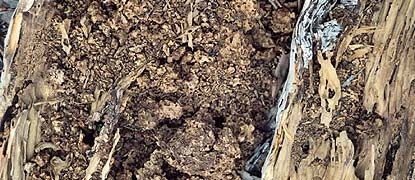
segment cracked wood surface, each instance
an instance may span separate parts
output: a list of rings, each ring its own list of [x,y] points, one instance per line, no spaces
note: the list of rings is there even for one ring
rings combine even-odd
[[[374,178],[378,179],[386,177],[390,179],[414,179],[414,168],[413,164],[415,151],[413,147],[415,140],[414,123],[415,115],[415,107],[413,102],[415,102],[415,49],[414,45],[415,37],[415,2],[408,0],[399,0],[392,3],[385,1],[382,8],[379,16],[378,27],[373,36],[374,49],[368,60],[366,68],[367,80],[365,88],[364,105],[368,111],[374,111],[386,119],[387,123],[386,129],[373,138],[366,140],[373,142],[373,145],[368,143],[363,146],[366,151],[370,152],[370,149],[374,148],[376,153],[374,161],[375,161]],[[388,164],[393,166],[386,175],[384,172]]]
[[[381,127],[370,136],[354,137],[353,130],[342,130],[337,134],[333,136],[335,131],[329,121],[319,122],[326,124],[328,133],[323,133],[321,137],[311,136],[308,140],[308,151],[300,158],[295,159],[295,144],[280,130],[275,134],[273,146],[269,162],[263,168],[263,179],[415,179],[413,162],[415,151],[413,146],[415,142],[414,121],[415,117],[414,113],[415,89],[414,83],[415,75],[415,50],[414,46],[415,36],[415,2],[410,0],[399,0],[397,1],[383,1],[378,12],[373,15],[372,23],[377,24],[375,31],[372,27],[353,28],[348,36],[343,37],[344,41],[337,51],[341,53],[335,58],[337,74],[342,67],[337,65],[340,58],[351,43],[351,39],[358,34],[374,32],[372,40],[373,50],[369,52],[365,64],[365,71],[363,99],[359,99],[363,109],[377,117],[375,123]],[[298,90],[289,95],[287,106],[282,113],[281,124],[286,123],[290,134],[296,136],[294,141],[298,141],[299,132],[304,131],[303,124],[307,116],[307,96],[296,100],[292,98],[305,94],[308,85],[299,81],[293,84],[298,85]],[[305,133],[317,133],[317,128]],[[343,94],[344,88],[340,100],[350,94]],[[336,119],[330,117],[331,122],[340,120]],[[339,111],[339,106],[335,107],[334,112]],[[299,68],[297,63],[294,68]],[[359,120],[364,121],[364,116]]]

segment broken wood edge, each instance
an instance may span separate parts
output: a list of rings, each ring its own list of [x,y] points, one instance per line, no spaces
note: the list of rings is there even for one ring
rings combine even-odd
[[[98,92],[95,93],[96,101],[91,104],[91,115],[88,120],[92,122],[96,121],[100,121],[105,122],[98,136],[94,140],[94,145],[92,148],[93,156],[90,160],[85,175],[85,179],[88,180],[91,178],[93,173],[98,170],[98,166],[104,156],[108,153],[108,158],[109,158],[102,169],[101,178],[105,179],[109,172],[110,168],[109,161],[115,151],[115,147],[118,142],[120,138],[119,129],[118,129],[114,136],[114,140],[113,147],[109,153],[104,150],[102,146],[108,143],[114,129],[118,125],[119,117],[124,108],[122,103],[124,99],[128,98],[128,95],[125,95],[125,92],[132,82],[142,74],[150,60],[146,60],[135,67],[129,74],[124,77],[120,78],[115,84],[113,88],[107,92],[104,92],[101,94]],[[102,115],[107,113],[107,116],[103,118]]]
[[[23,11],[19,7],[23,6],[20,3],[24,1],[19,1],[17,7],[14,11],[10,21],[7,33],[4,42],[4,46],[3,63],[3,67],[0,79],[0,121],[4,121],[3,120],[6,110],[11,104],[12,97],[8,91],[9,86],[11,78],[11,74],[10,71],[18,45],[23,18]]]
[[[10,71],[16,55],[20,40],[21,36],[22,26],[24,22],[26,22],[24,13],[31,13],[31,11],[35,11],[39,12],[42,8],[42,6],[45,0],[36,0],[38,1],[30,0],[19,0],[17,6],[13,12],[5,38],[4,43],[4,47],[2,60],[3,62],[3,69],[1,69],[0,78],[0,125],[3,125],[4,117],[7,108],[11,105],[14,93],[9,89],[10,84],[14,82],[10,82],[12,78],[12,75]]]
[[[280,125],[284,123],[288,123],[289,134],[295,137],[296,130],[302,115],[301,110],[302,102],[301,104],[302,94],[299,95],[298,88],[303,84],[301,79],[305,69],[309,68],[310,62],[313,58],[312,34],[312,27],[316,26],[316,23],[320,21],[336,4],[325,0],[314,1],[306,0],[295,27],[292,38],[290,54],[290,63],[288,76],[283,88],[282,94],[279,98],[277,106],[278,106],[276,118],[275,117],[276,124],[272,144],[265,162],[262,168],[262,179],[266,180],[279,179],[288,179],[290,170],[292,170],[290,159],[291,159],[290,154],[293,142],[290,142],[290,138],[280,129]],[[279,162],[284,162],[284,165],[277,163]],[[340,86],[338,82],[336,87]],[[281,153],[286,156],[280,156]],[[316,14],[316,18],[312,16]]]
[[[12,121],[8,136],[0,149],[4,152],[0,156],[0,179],[8,180],[9,179],[26,179],[25,172],[25,166],[28,160],[34,155],[36,146],[40,141],[40,137],[41,117],[39,112],[35,107],[36,102],[30,102],[27,106],[23,107],[21,112],[11,119]],[[45,0],[40,0],[36,1],[32,0],[20,0],[12,15],[4,43],[3,67],[0,79],[0,119],[2,127],[3,125],[7,109],[12,105],[12,101],[15,95],[14,88],[15,79],[12,75],[11,69],[15,59],[20,42],[22,30],[25,29],[31,32],[32,24],[28,23],[27,22],[37,18],[36,16],[31,16],[27,17],[25,13],[30,13],[31,10],[40,11]],[[32,97],[35,91],[43,91],[39,90],[45,86],[41,83],[36,85],[29,85],[22,93]],[[33,5],[38,5],[33,9]]]

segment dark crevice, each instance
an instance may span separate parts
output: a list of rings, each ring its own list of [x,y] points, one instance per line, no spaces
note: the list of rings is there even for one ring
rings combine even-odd
[[[81,129],[83,134],[85,135],[83,139],[82,138],[82,142],[90,146],[91,147],[93,147],[95,138],[94,133],[94,131],[85,129]]]
[[[210,148],[206,151],[204,152],[209,153],[215,152],[215,148],[214,150],[213,146],[209,147]]]
[[[388,84],[392,84],[395,79],[395,78],[397,71],[397,65],[395,65],[395,67],[393,69],[392,75],[390,77]]]
[[[393,167],[393,163],[395,159],[395,156],[397,152],[400,147],[401,136],[402,135],[399,134],[395,135],[391,142],[391,143],[389,146],[388,151],[386,155],[386,161],[384,167],[382,178],[383,179],[387,179],[387,177],[391,174]]]
[[[329,93],[328,98],[331,99],[334,97],[335,93],[335,91],[333,89],[329,88],[328,91]]]
[[[302,150],[304,154],[304,155],[308,155],[309,154],[310,146],[309,142],[307,140],[305,143],[301,145]]]
[[[164,161],[162,167],[161,167],[165,173],[165,175],[166,179],[171,180],[186,179],[190,178],[189,175],[186,174],[181,172]]]
[[[101,9],[102,9],[104,14],[109,17],[111,16],[111,13],[116,11],[117,9],[117,5],[112,2],[107,3],[101,2],[100,5]]]
[[[360,156],[356,156],[356,157],[353,163],[353,167],[355,167],[355,169],[360,159]]]
[[[132,175],[131,180],[138,180],[136,176],[134,175]],[[132,174],[134,174],[133,171]]]
[[[7,147],[8,145],[8,139],[7,139],[3,140],[2,148],[3,147]],[[4,157],[6,156],[6,154],[7,148],[3,148],[3,151],[1,152]]]
[[[0,132],[4,132],[4,128],[5,122],[7,122],[11,121],[12,118],[16,116],[15,112],[14,114],[15,107],[15,103],[16,105],[18,101],[18,97],[17,92],[12,101],[12,105],[7,108],[5,113],[3,117],[0,121]]]
[[[185,122],[183,119],[175,120],[170,119],[166,118],[166,119],[161,120],[159,124],[158,123],[158,127],[168,126],[166,127],[170,128],[175,128],[173,129],[183,127]]]
[[[186,43],[185,46],[186,52],[194,52],[193,49],[188,46],[187,45]],[[183,46],[184,46],[184,45],[183,44]]]
[[[226,121],[225,117],[221,116],[216,116],[218,117],[213,117],[213,119],[215,123],[215,127],[220,128],[220,129],[224,128],[224,124]]]
[[[407,179],[409,179],[413,176],[414,170],[414,166],[415,160],[413,159],[411,159],[409,166],[409,170],[408,174]]]
[[[157,64],[161,66],[165,65],[166,63],[167,65],[167,58],[158,58],[157,60]]]

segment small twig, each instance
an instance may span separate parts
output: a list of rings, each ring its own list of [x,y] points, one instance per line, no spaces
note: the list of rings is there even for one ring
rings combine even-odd
[[[283,7],[281,3],[277,0],[269,0],[269,1],[271,4],[275,9],[282,8]]]

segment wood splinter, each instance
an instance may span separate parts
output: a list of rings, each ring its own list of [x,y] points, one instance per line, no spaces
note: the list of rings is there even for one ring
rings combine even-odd
[[[276,99],[278,97],[278,93],[281,88],[287,77],[289,65],[289,54],[284,54],[279,57],[279,61],[277,67],[273,72],[273,78],[271,86],[271,92],[272,104],[274,107]]]

